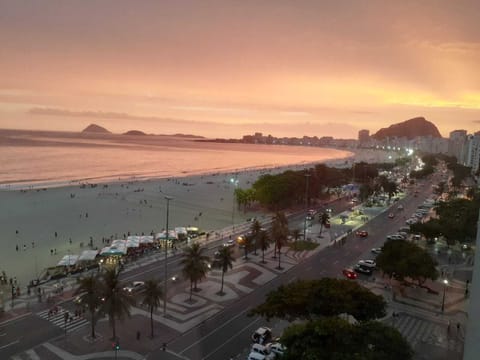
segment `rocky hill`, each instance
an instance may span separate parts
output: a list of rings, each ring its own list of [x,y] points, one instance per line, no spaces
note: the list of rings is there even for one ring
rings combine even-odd
[[[380,140],[384,139],[388,137],[404,137],[410,139],[417,137],[426,136],[430,136],[440,138],[441,135],[436,126],[422,117],[417,117],[405,121],[400,123],[394,124],[387,128],[383,128],[379,130],[371,136],[375,139]]]
[[[91,124],[88,126],[83,130],[82,129],[82,133],[91,133],[110,134],[111,132],[104,128],[98,125],[94,124]]]
[[[142,131],[136,130],[132,130],[128,131],[124,133],[123,134],[123,135],[127,135],[142,136],[146,135],[147,134]]]

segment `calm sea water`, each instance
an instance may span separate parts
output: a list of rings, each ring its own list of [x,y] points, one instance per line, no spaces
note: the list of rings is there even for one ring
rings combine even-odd
[[[5,188],[16,188],[30,185],[43,186],[56,186],[79,182],[102,182],[131,179],[175,177],[206,173],[226,172],[249,168],[274,167],[295,164],[321,162],[337,158],[349,157],[350,152],[324,148],[314,148],[294,146],[237,144],[188,141],[182,138],[166,137],[122,137],[117,135],[90,138],[54,133],[17,132],[4,134],[0,133],[0,187]]]

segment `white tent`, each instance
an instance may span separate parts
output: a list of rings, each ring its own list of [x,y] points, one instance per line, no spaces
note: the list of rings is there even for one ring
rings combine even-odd
[[[98,250],[84,250],[80,256],[79,255],[78,261],[90,261],[95,260],[95,259],[98,254]]]
[[[71,266],[75,265],[79,257],[79,255],[65,255],[59,262],[57,265],[58,266]]]

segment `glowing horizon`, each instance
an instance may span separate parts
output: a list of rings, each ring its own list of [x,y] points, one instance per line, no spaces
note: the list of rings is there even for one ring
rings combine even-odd
[[[171,1],[134,3],[124,0],[109,0],[98,3],[70,3],[59,6],[57,2],[45,0],[40,3],[2,3],[0,41],[4,44],[0,61],[0,128],[13,128],[77,131],[94,122],[117,133],[133,129],[157,133],[185,132],[207,136],[233,137],[258,131],[278,136],[317,136],[356,137],[358,130],[366,128],[373,133],[383,127],[421,115],[436,125],[444,137],[455,128],[476,132],[480,121],[480,29],[477,24],[480,13],[480,4],[466,0],[456,2],[435,1],[395,3],[346,1],[339,3],[308,1],[243,2],[231,1]],[[126,115],[99,120],[82,114],[111,113]],[[50,115],[36,113],[31,109],[54,109]]]

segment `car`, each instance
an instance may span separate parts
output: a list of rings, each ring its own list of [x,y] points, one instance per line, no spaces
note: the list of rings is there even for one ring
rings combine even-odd
[[[231,247],[235,246],[235,241],[233,239],[229,239],[228,241],[223,244],[223,246],[227,247]]]
[[[266,356],[261,354],[257,352],[252,351],[249,355],[248,354],[247,360],[266,360],[267,358]]]
[[[371,251],[373,254],[378,254],[382,253],[382,248],[378,247],[376,248],[372,248]]]
[[[373,260],[360,260],[359,259],[358,264],[364,266],[371,268],[375,268],[376,266],[376,262]]]
[[[271,360],[275,359],[276,355],[275,353],[271,352],[269,348],[266,346],[261,344],[255,343],[252,345],[251,352],[255,352],[264,356],[265,356],[265,358]]]
[[[366,266],[364,266],[360,264],[356,264],[354,267],[354,271],[360,273],[367,275],[371,275],[373,272],[374,271],[370,268]]]
[[[131,294],[139,292],[143,289],[145,285],[144,281],[134,281],[129,285],[124,287],[123,290],[129,294]]]
[[[405,240],[405,239],[402,235],[396,234],[392,234],[394,235],[388,235],[386,238],[386,240]]]
[[[273,343],[269,343],[265,346],[271,351],[269,352],[273,353],[278,356],[283,356],[286,350],[286,347],[280,343],[279,342],[275,342]]]
[[[411,225],[419,222],[420,221],[416,218],[410,218],[405,221],[405,222],[407,225]]]
[[[388,218],[393,219],[395,216],[395,214],[393,213],[389,213],[388,216]]]
[[[356,279],[358,276],[353,269],[349,268],[346,268],[342,270],[342,274],[349,279]]]
[[[356,236],[361,237],[368,237],[368,232],[365,230],[359,230],[355,232]]]
[[[270,328],[263,326],[261,327],[260,327],[252,334],[251,338],[254,343],[264,344],[270,341],[272,336],[272,332]]]
[[[403,205],[399,204],[401,205],[398,205],[397,209],[398,211],[402,211],[404,209]]]

